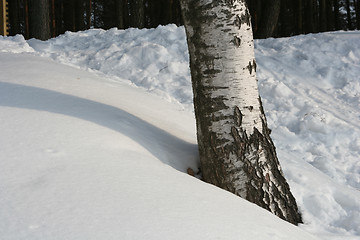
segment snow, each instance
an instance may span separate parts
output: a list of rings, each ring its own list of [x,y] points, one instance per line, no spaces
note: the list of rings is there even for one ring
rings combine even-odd
[[[63,35],[45,42],[33,39],[28,42],[36,51],[41,56],[50,57],[58,62],[102,73],[113,79],[125,79],[130,81],[138,86],[142,86],[159,95],[162,95],[169,100],[177,99],[181,99],[183,104],[192,107],[192,90],[189,86],[190,73],[189,68],[187,46],[186,41],[184,41],[184,29],[176,27],[175,25],[161,26],[155,29],[145,29],[141,30],[132,28],[125,31],[120,31],[114,28],[110,30],[106,31],[99,29],[94,29],[81,33],[77,33],[67,32]],[[177,81],[172,80],[176,78]]]
[[[187,167],[197,170],[198,164],[195,125],[192,103],[192,94],[184,29],[171,25],[152,29],[104,30],[94,29],[76,33],[71,32],[44,42],[33,39],[26,41],[22,36],[0,37],[0,240],[81,239],[310,239],[360,239],[360,80],[360,32],[336,32],[305,35],[288,38],[259,40],[255,41],[259,88],[280,161],[303,216],[304,224],[296,227],[281,220],[253,204],[186,174]]]

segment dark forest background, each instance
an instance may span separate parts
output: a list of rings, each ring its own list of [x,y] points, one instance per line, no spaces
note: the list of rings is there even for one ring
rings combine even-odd
[[[143,28],[151,28],[172,23],[182,25],[182,20],[179,0],[8,0],[9,30],[10,35],[22,34],[26,39],[35,38],[45,40],[68,31],[78,31],[93,28],[109,29],[114,27],[125,29],[130,27]],[[349,30],[360,29],[360,0],[247,0],[252,18],[254,38],[284,37],[307,33],[312,33],[337,30]]]

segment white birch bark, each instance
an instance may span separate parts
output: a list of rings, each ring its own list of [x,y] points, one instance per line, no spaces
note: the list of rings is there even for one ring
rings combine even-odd
[[[194,96],[194,101],[201,166],[204,180],[232,192],[265,208],[282,218],[296,224],[302,221],[294,199],[283,175],[275,152],[275,148],[270,138],[258,91],[256,76],[256,63],[254,53],[254,46],[249,13],[244,0],[181,0],[190,56],[190,64]]]

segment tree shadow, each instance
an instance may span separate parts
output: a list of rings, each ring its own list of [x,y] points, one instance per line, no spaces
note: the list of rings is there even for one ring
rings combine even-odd
[[[180,171],[186,171],[187,167],[196,165],[197,158],[197,145],[189,143],[172,135],[165,131],[121,109],[108,105],[90,100],[50,90],[34,87],[10,83],[0,82],[0,106],[29,109],[61,114],[89,121],[119,132],[129,137],[141,145],[162,162]]]

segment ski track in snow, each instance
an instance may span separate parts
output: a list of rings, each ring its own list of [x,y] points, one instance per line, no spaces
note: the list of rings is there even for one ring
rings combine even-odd
[[[360,239],[360,90],[360,32],[354,31],[303,35],[290,38],[255,40],[255,51],[258,67],[259,88],[269,124],[283,169],[303,213],[305,223],[302,228],[324,239]],[[107,79],[107,84],[135,85],[176,105],[185,115],[192,112],[192,94],[184,29],[172,25],[152,29],[104,30],[94,29],[76,33],[70,32],[45,42],[33,39],[25,41],[22,36],[8,37],[0,37],[0,54],[19,53],[53,59],[57,62],[85,70]],[[131,122],[144,127],[156,141],[143,140],[138,133],[128,129],[127,135],[131,135],[155,157],[181,171],[185,171],[186,164],[196,166],[196,160],[192,159],[193,163],[179,164],[174,160],[169,162],[168,158],[171,154],[158,150],[168,148],[165,142],[169,140],[173,145],[182,145],[191,156],[193,146],[170,137],[166,132],[160,133],[127,113],[120,114]],[[96,103],[82,103],[86,107],[105,110],[107,108]],[[59,105],[60,113],[72,116],[71,108]],[[2,84],[0,88],[4,97],[6,88],[14,90],[17,86]],[[14,98],[7,98],[1,102],[10,106],[14,102]],[[87,114],[89,118],[100,119],[90,110]],[[40,107],[41,103],[29,102],[21,103]],[[40,96],[46,94],[43,90],[35,90]],[[2,62],[2,69],[7,69],[7,62]]]

